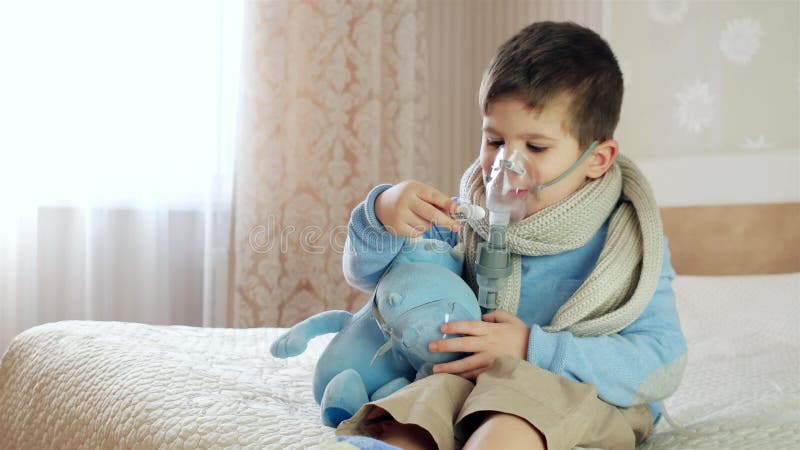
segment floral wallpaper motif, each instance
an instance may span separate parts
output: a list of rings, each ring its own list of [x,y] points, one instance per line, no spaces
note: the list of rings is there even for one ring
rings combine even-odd
[[[650,0],[646,2],[607,2],[609,25],[605,33],[620,60],[626,89],[622,115],[617,135],[623,151],[634,156],[667,156],[729,152],[751,152],[767,150],[797,150],[800,146],[798,128],[800,121],[800,1],[686,1]]]
[[[233,248],[228,316],[231,327],[288,326],[324,309],[358,309],[366,300],[366,294],[351,288],[342,277],[341,257],[350,213],[374,185],[412,177],[425,177],[428,166],[426,48],[420,37],[425,31],[417,1],[304,0],[266,1],[250,0],[246,4],[242,123],[240,151],[237,155]]]
[[[714,116],[713,99],[708,82],[696,80],[694,82],[683,86],[675,95],[678,101],[677,108],[675,112],[675,118],[680,128],[694,133],[698,133],[710,127]]]
[[[736,64],[743,65],[749,64],[752,58],[759,50],[761,37],[763,33],[760,23],[752,18],[746,17],[742,18],[736,18],[727,22],[719,40],[719,46],[724,56],[727,60]]]
[[[683,22],[689,7],[689,0],[649,0],[649,14],[651,19],[657,23],[666,24],[677,24]]]

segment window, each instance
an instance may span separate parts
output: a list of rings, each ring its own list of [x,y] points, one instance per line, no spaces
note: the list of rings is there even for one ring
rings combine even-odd
[[[192,205],[203,202],[214,177],[230,177],[241,42],[241,2],[227,0],[51,1],[0,0],[0,201],[6,203],[49,205],[91,204],[109,206],[127,206],[145,203]]]

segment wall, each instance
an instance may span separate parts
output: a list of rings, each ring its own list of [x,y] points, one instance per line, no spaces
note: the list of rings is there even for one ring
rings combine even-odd
[[[684,205],[800,202],[800,139],[798,135],[800,87],[798,30],[800,2],[792,1],[636,1],[571,2],[502,0],[494,1],[426,1],[427,28],[429,35],[430,131],[433,172],[430,182],[449,194],[457,193],[459,176],[477,154],[480,141],[480,115],[475,101],[482,73],[496,47],[527,24],[537,20],[572,20],[594,29],[606,37],[619,58],[626,82],[623,112],[617,135],[623,152],[634,159],[650,179],[660,206]]]
[[[618,56],[625,79],[625,94],[621,119],[617,134],[623,152],[634,158],[649,178],[660,206],[800,202],[800,136],[798,132],[800,96],[800,24],[800,3],[793,1],[672,1],[611,1],[604,3],[603,33]]]

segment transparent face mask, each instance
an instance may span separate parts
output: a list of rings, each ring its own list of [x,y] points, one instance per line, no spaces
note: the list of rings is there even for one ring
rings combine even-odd
[[[527,149],[518,150],[505,146],[499,147],[489,174],[484,173],[486,189],[486,206],[490,213],[490,223],[496,223],[502,225],[521,220],[526,214],[539,200],[541,190],[561,181],[581,165],[592,153],[600,142],[594,141],[568,169],[554,179],[543,183],[535,162]]]
[[[506,146],[501,146],[497,152],[489,174],[484,172],[486,191],[486,207],[490,214],[490,222],[505,224],[518,221],[525,217],[529,207],[538,200],[540,181],[540,176],[535,164],[526,150],[518,151]]]

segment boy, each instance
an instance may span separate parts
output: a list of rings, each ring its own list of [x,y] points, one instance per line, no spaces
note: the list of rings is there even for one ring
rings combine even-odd
[[[676,312],[670,282],[674,276],[657,209],[646,181],[630,161],[618,154],[619,145],[612,137],[619,118],[623,88],[621,71],[608,44],[593,31],[571,23],[540,22],[529,25],[499,48],[482,79],[478,100],[483,114],[483,139],[479,157],[462,177],[460,198],[484,204],[484,180],[500,147],[524,153],[528,172],[537,171],[545,188],[525,202],[525,218],[508,228],[507,235],[514,267],[497,311],[484,315],[482,321],[443,324],[442,332],[465,336],[432,342],[430,350],[472,353],[463,359],[435,366],[432,374],[381,400],[365,405],[351,419],[340,424],[337,435],[367,435],[402,448],[567,449],[577,446],[611,449],[632,448],[648,436],[661,411],[661,400],[675,391],[684,369],[686,347]],[[461,226],[449,217],[455,202],[433,188],[415,180],[392,185],[377,186],[352,213],[343,264],[345,276],[350,284],[370,292],[407,237],[422,233],[463,246],[465,253],[465,279],[475,287],[474,255],[478,240],[486,240],[486,220],[468,222]]]

